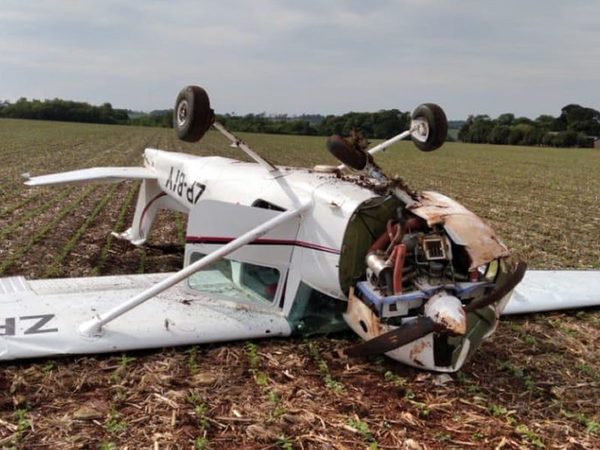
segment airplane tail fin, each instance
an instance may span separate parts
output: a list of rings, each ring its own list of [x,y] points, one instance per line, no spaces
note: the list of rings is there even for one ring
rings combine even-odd
[[[136,245],[142,245],[146,240],[157,212],[162,208],[168,208],[186,212],[179,204],[171,199],[163,192],[158,183],[158,176],[153,168],[145,167],[97,167],[32,177],[27,173],[22,175],[26,178],[25,184],[29,187],[68,184],[101,183],[113,183],[128,180],[142,180],[135,211],[132,226],[123,233],[112,233],[115,237],[127,240]]]
[[[117,238],[126,240],[137,246],[144,244],[150,233],[152,225],[157,214],[162,209],[169,209],[179,211],[187,214],[188,210],[162,190],[156,179],[144,179],[139,190],[136,206],[132,224],[130,228],[121,233],[111,233]]]

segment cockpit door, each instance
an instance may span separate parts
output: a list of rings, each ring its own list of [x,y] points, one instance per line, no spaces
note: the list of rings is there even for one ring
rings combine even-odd
[[[226,259],[216,264],[207,271],[191,277],[188,284],[191,288],[206,291],[210,286],[214,286],[216,296],[220,294],[235,300],[242,300],[256,296],[257,301],[279,306],[295,244],[301,219],[298,217],[270,231],[253,242],[228,255]],[[190,212],[187,230],[185,263],[189,264],[200,257],[206,255],[281,213],[280,211],[213,200],[206,200],[198,203]]]

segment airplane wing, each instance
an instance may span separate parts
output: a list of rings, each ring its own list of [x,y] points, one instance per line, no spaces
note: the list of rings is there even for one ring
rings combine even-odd
[[[0,278],[0,360],[51,356],[55,355],[96,353],[245,339],[273,336],[286,336],[292,333],[291,326],[279,309],[266,304],[244,305],[199,293],[193,295],[181,282],[199,270],[263,236],[270,231],[302,214],[312,203],[305,203],[292,210],[285,211],[255,226],[232,241],[172,274],[132,275],[87,278],[26,281],[23,277]]]
[[[29,186],[54,185],[69,183],[106,182],[110,183],[122,181],[128,179],[157,179],[157,174],[153,169],[142,167],[98,167],[46,175],[34,177],[29,177],[29,174],[23,174],[28,180],[24,183]]]
[[[82,335],[77,326],[102,311],[116,306],[173,275],[161,274],[123,275],[66,279],[26,280],[22,277],[0,278],[0,333],[0,361],[27,358],[74,354],[99,353],[249,339],[289,335],[292,331],[288,322],[282,314],[266,306],[249,304],[242,309],[238,303],[223,301],[205,294],[191,295],[184,284],[154,297],[153,301],[142,304],[134,311],[115,320],[104,331],[102,338],[91,339]]]
[[[511,298],[502,315],[521,314],[566,309],[571,309],[596,306],[600,306],[600,271],[596,270],[529,270],[522,281],[515,289]]]

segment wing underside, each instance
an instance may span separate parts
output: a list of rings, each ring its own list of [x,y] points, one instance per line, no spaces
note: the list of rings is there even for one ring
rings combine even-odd
[[[516,288],[502,315],[533,313],[537,312],[600,306],[600,271],[596,270],[529,270],[522,281]]]

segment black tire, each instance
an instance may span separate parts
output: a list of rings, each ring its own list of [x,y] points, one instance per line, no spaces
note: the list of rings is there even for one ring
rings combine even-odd
[[[442,108],[436,104],[430,103],[419,105],[412,113],[412,120],[423,120],[427,125],[427,129],[418,131],[411,136],[411,138],[416,147],[423,151],[429,152],[435,150],[443,145],[447,137],[448,129],[448,124],[446,116]],[[423,138],[419,140],[419,134]]]
[[[347,166],[357,170],[363,170],[368,162],[368,157],[366,153],[354,148],[344,139],[338,135],[332,135],[327,140],[326,144],[328,151],[334,155],[340,161]]]
[[[173,125],[176,131],[178,138],[187,142],[195,142],[199,141],[214,122],[214,112],[210,107],[210,103],[209,98],[205,90],[197,86],[188,86],[181,90],[176,99],[173,117]]]

